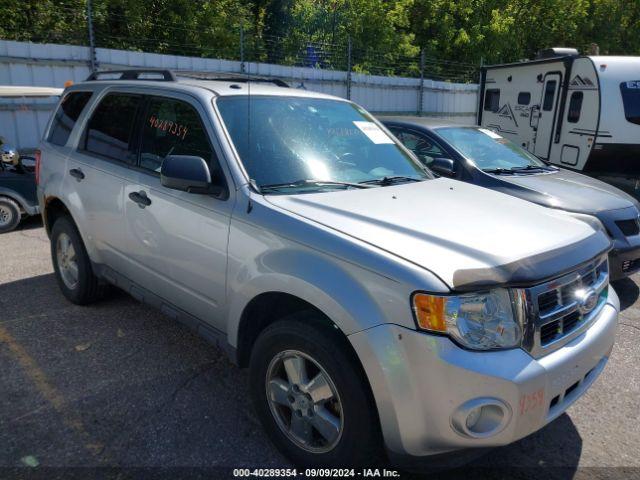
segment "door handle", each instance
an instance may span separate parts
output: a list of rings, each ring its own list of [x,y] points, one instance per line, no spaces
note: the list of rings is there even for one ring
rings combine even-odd
[[[144,208],[152,204],[151,198],[150,200],[147,195],[145,191],[141,191],[139,192],[132,192],[129,194],[129,198],[134,202],[141,208]]]
[[[69,174],[75,178],[78,182],[82,181],[85,177],[84,173],[80,169],[74,168],[69,171]]]

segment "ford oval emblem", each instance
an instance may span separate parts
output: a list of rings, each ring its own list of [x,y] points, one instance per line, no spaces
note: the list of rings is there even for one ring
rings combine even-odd
[[[598,295],[596,291],[592,288],[579,289],[581,290],[576,291],[576,297],[579,311],[584,315],[590,313],[596,306],[598,302]]]

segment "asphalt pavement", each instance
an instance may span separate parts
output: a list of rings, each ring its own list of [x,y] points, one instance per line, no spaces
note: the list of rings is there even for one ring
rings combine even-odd
[[[181,325],[119,291],[93,306],[81,307],[68,303],[59,291],[52,272],[48,238],[38,218],[27,220],[19,230],[0,236],[0,477],[19,477],[38,472],[47,472],[46,478],[80,472],[88,479],[96,472],[168,473],[171,478],[205,474],[209,476],[231,475],[231,468],[247,467],[272,468],[291,467],[268,441],[252,410],[249,398],[247,372],[232,365],[224,354]],[[456,473],[461,477],[533,478],[640,478],[640,328],[639,275],[615,284],[623,306],[616,346],[606,369],[589,391],[565,414],[540,431],[512,445],[495,449]]]

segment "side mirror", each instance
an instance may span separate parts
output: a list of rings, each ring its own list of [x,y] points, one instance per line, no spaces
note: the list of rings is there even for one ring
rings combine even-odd
[[[221,189],[213,186],[209,167],[204,159],[196,156],[182,155],[168,155],[164,160],[161,167],[161,184],[168,188],[192,193],[207,194],[219,194]]]
[[[428,168],[439,174],[447,176],[453,176],[455,173],[455,164],[452,159],[444,158],[435,158],[432,163],[428,165]]]
[[[19,155],[16,149],[8,144],[4,144],[1,148],[1,159],[3,163],[15,166],[17,166],[19,162]]]

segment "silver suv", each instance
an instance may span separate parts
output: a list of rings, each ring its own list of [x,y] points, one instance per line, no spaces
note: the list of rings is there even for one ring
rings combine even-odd
[[[69,301],[83,305],[101,297],[107,285],[114,285],[191,327],[227,351],[234,362],[250,369],[250,386],[255,408],[274,444],[298,466],[370,465],[384,452],[395,462],[432,458],[435,454],[508,444],[539,429],[557,417],[588,389],[604,368],[614,343],[619,304],[615,291],[608,286],[607,235],[562,213],[476,186],[433,176],[363,108],[343,99],[287,87],[279,82],[245,78],[208,80],[179,78],[169,71],[125,71],[95,77],[67,89],[45,133],[38,170],[38,193],[60,288]]]

